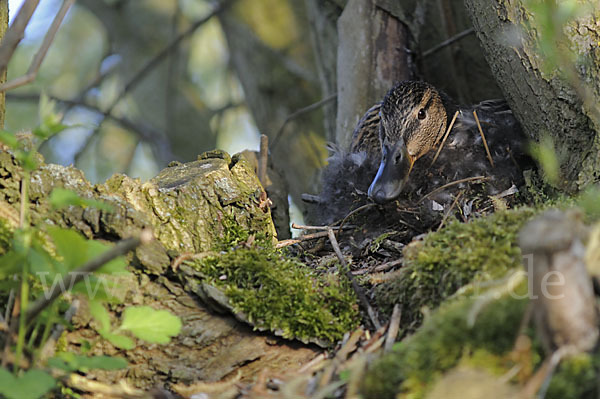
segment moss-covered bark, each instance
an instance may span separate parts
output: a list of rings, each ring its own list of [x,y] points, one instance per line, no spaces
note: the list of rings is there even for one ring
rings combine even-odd
[[[357,323],[357,311],[352,292],[336,280],[320,279],[305,268],[286,260],[272,249],[275,233],[266,196],[252,168],[243,157],[217,152],[204,153],[197,161],[184,164],[174,163],[146,184],[122,175],[115,175],[105,183],[92,186],[76,168],[44,164],[32,174],[29,206],[32,225],[43,228],[43,224],[55,224],[77,230],[89,238],[114,241],[139,233],[144,227],[152,227],[157,240],[140,247],[128,257],[133,273],[118,277],[120,303],[110,305],[111,317],[115,317],[130,305],[145,305],[170,311],[182,319],[184,327],[180,335],[167,345],[161,346],[139,343],[133,350],[121,351],[97,336],[93,319],[84,303],[72,322],[74,329],[65,333],[60,342],[61,349],[78,352],[83,341],[95,342],[89,354],[122,355],[130,362],[128,370],[95,373],[100,381],[114,383],[126,377],[135,386],[148,389],[157,385],[200,381],[218,381],[239,368],[248,379],[264,368],[291,369],[313,358],[316,350],[271,335],[277,331],[287,338],[297,337],[313,341],[325,339],[329,345]],[[19,190],[23,173],[9,152],[0,151],[0,247],[5,247],[18,220]],[[84,197],[104,201],[111,205],[113,212],[87,207],[72,206],[53,210],[47,200],[55,187],[65,187]],[[215,313],[209,298],[193,288],[200,285],[217,293],[221,276],[233,270],[217,268],[228,263],[237,270],[236,275],[248,276],[248,280],[231,280],[221,294],[238,295],[224,313]],[[174,259],[182,253],[212,253],[211,264],[218,275],[186,273],[188,265],[170,267]],[[268,295],[260,287],[274,285],[272,296],[279,296],[286,314],[276,313],[262,295]],[[303,309],[304,315],[316,317],[307,328],[299,328],[291,308]],[[243,289],[251,289],[258,298],[249,310],[239,304],[245,298]],[[295,300],[288,303],[282,298],[287,292],[297,292]],[[234,317],[233,311],[246,311],[248,318]],[[329,309],[321,313],[312,311],[321,304]],[[254,329],[268,332],[259,335]]]

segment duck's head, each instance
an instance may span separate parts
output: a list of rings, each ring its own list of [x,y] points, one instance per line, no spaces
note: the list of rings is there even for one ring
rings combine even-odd
[[[416,81],[406,81],[398,84],[387,93],[380,108],[379,136],[382,154],[381,162],[377,173],[368,190],[368,195],[377,203],[385,203],[396,199],[401,193],[416,160],[434,148],[444,135],[450,114],[455,107],[447,96],[428,83]]]

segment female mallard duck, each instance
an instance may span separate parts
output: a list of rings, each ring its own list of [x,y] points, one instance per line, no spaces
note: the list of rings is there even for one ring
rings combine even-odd
[[[328,205],[322,215],[330,215],[325,222],[331,222],[366,200],[366,195],[378,204],[384,204],[402,197],[422,200],[424,195],[436,191],[429,199],[440,210],[455,198],[455,190],[464,189],[472,182],[477,182],[487,195],[495,195],[523,181],[521,167],[529,162],[524,150],[525,140],[520,127],[506,103],[498,100],[486,101],[472,107],[459,107],[451,98],[428,83],[417,81],[405,81],[396,85],[387,93],[382,102],[370,108],[359,122],[354,132],[351,147],[348,153],[336,151],[323,175],[323,187],[319,203]],[[484,134],[479,131],[473,111],[476,112]],[[448,190],[436,190],[452,182],[456,182]],[[456,112],[456,118],[448,131]]]

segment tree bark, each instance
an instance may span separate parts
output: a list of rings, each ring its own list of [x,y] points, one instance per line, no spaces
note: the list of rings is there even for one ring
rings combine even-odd
[[[337,62],[337,87],[338,99],[336,141],[343,148],[349,148],[354,128],[361,116],[375,103],[381,100],[384,95],[396,82],[410,78],[411,74],[408,61],[408,28],[387,9],[379,7],[369,0],[349,0],[338,22],[338,30],[339,40]]]
[[[580,81],[574,86],[567,83],[560,76],[557,70],[543,71],[543,56],[538,52],[539,32],[532,27],[531,16],[522,1],[516,0],[491,2],[484,0],[464,0],[492,71],[508,102],[527,134],[536,141],[546,134],[553,139],[559,161],[563,188],[570,191],[580,189],[600,178],[600,121],[597,117],[596,105],[600,100],[600,52],[597,44],[600,39],[600,31],[597,25],[599,10],[597,6],[586,16],[575,20],[563,27],[568,47],[578,59],[575,66]],[[583,101],[577,93],[585,86],[593,101]]]
[[[241,322],[231,314],[215,312],[214,308],[186,288],[196,278],[183,272],[184,265],[179,268],[171,267],[172,259],[179,254],[209,251],[226,229],[227,220],[248,231],[275,234],[269,210],[260,200],[262,189],[255,174],[243,156],[229,157],[225,152],[204,153],[199,160],[185,164],[173,163],[152,180],[143,184],[124,175],[115,175],[105,183],[92,186],[78,169],[56,165],[43,165],[32,174],[30,196],[30,214],[33,225],[52,224],[77,230],[89,238],[113,241],[137,234],[145,227],[152,227],[156,240],[139,247],[127,257],[132,273],[108,277],[119,286],[110,292],[121,301],[109,307],[113,315],[132,305],[144,305],[167,310],[181,318],[185,328],[165,346],[140,342],[132,350],[119,350],[106,341],[99,339],[85,300],[72,320],[73,328],[60,338],[66,350],[78,353],[83,340],[94,341],[90,354],[124,356],[130,364],[126,370],[106,371],[95,370],[88,375],[101,382],[115,384],[127,377],[137,388],[145,389],[177,383],[187,384],[201,380],[208,382],[218,381],[240,369],[243,382],[254,377],[261,369],[269,367],[282,370],[293,370],[314,357],[317,349],[264,333],[257,333],[250,325]],[[16,228],[19,218],[19,189],[23,174],[13,156],[5,151],[0,151],[0,173],[4,189],[0,191],[0,222]],[[56,187],[67,188],[86,198],[94,198],[110,204],[114,211],[108,212],[91,207],[84,208],[73,206],[54,210],[49,203],[50,192]]]

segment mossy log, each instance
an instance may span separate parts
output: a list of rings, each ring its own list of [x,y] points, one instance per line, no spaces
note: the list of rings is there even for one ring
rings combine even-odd
[[[167,345],[144,344],[141,340],[133,350],[119,351],[106,341],[99,340],[85,302],[72,320],[74,329],[64,334],[59,343],[61,348],[77,352],[84,339],[95,343],[90,354],[118,355],[126,357],[130,365],[126,371],[95,372],[89,376],[111,383],[127,377],[134,386],[147,389],[169,383],[219,380],[240,368],[245,378],[250,378],[265,367],[291,370],[315,356],[315,348],[254,331],[252,326],[238,321],[229,313],[216,313],[191,293],[186,291],[170,265],[175,257],[183,253],[199,253],[214,249],[216,243],[228,235],[231,227],[243,230],[248,236],[256,234],[269,241],[275,239],[275,232],[264,192],[252,169],[243,157],[219,152],[203,154],[197,161],[184,164],[174,163],[146,184],[123,175],[115,175],[105,183],[93,186],[85,178],[82,172],[72,167],[43,165],[33,173],[31,181],[30,212],[32,224],[38,226],[47,223],[75,229],[89,238],[113,241],[138,233],[145,227],[152,226],[156,239],[151,244],[140,247],[128,257],[133,273],[119,278],[122,289],[117,295],[123,303],[111,306],[112,315],[118,315],[125,307],[133,305],[148,305],[156,309],[166,309],[180,317],[184,326],[180,334]],[[0,218],[3,224],[16,227],[18,220],[19,189],[23,173],[9,152],[1,151],[0,156]],[[53,210],[48,201],[51,190],[57,187],[65,187],[84,197],[105,201],[112,206],[113,212],[74,206]]]
[[[542,36],[542,32],[553,28],[535,21],[531,12],[522,0],[507,1],[465,0],[466,5],[492,71],[511,108],[530,137],[537,139],[546,135],[552,138],[561,166],[562,187],[569,190],[577,190],[600,179],[600,123],[597,105],[600,100],[600,50],[598,46],[600,35],[597,22],[600,11],[596,2],[588,1],[578,2],[577,8],[584,5],[591,8],[578,18],[573,19],[563,26],[553,27],[559,30],[558,36],[563,38],[562,42],[556,43],[555,56],[559,62],[555,65],[546,64],[547,58],[540,54],[541,40],[553,40]],[[560,56],[563,50],[573,55],[574,62],[567,56]],[[569,79],[563,77],[569,77],[570,68],[574,68]],[[539,11],[534,17],[542,16]]]

